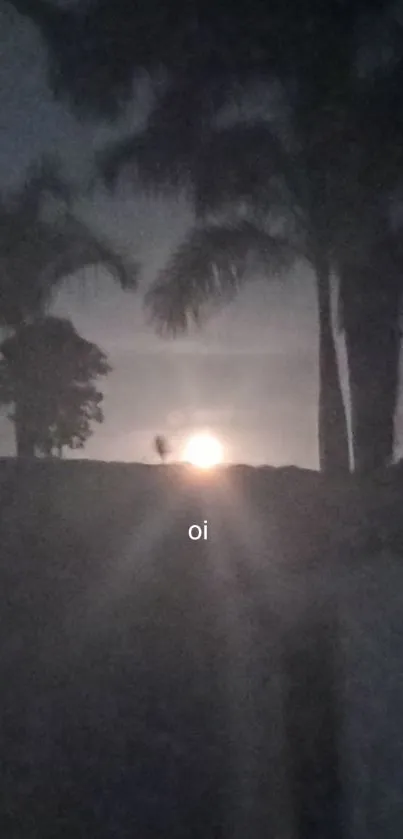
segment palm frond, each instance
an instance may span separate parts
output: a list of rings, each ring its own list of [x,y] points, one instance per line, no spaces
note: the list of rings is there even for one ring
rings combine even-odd
[[[2,197],[0,207],[0,325],[15,327],[43,313],[47,308],[60,281],[86,267],[101,265],[108,269],[123,289],[135,289],[138,283],[140,270],[138,263],[117,252],[103,237],[97,235],[69,209],[69,192],[64,190],[64,181],[60,180],[54,168],[41,167],[32,172],[23,189],[9,200]],[[43,204],[45,190],[50,190],[62,200],[62,211],[47,219]]]
[[[188,186],[192,181],[194,162],[217,113],[224,104],[234,83],[231,77],[225,82],[223,77],[218,85],[216,78],[205,78],[203,74],[185,78],[180,76],[169,84],[158,98],[153,108],[145,130],[110,146],[99,155],[98,167],[105,184],[113,189],[124,167],[129,167],[132,176],[143,188],[152,192],[165,192]]]
[[[90,266],[102,266],[108,269],[111,274],[119,283],[123,290],[135,290],[138,285],[140,273],[140,267],[139,263],[129,259],[119,253],[104,239],[96,235],[88,228],[86,224],[69,212],[59,227],[50,231],[49,252],[52,252],[53,258],[49,260],[46,272],[48,281],[53,287],[62,279],[78,271]]]
[[[48,55],[48,80],[53,93],[57,98],[67,100],[78,117],[85,118],[103,117],[109,119],[117,118],[130,99],[135,65],[133,42],[126,40],[124,24],[120,29],[120,49],[114,58],[113,51],[116,46],[116,33],[117,23],[114,6],[103,3],[75,4],[69,8],[63,8],[48,0],[8,0],[20,14],[30,19],[39,30],[46,44]]]
[[[54,234],[49,226],[37,218],[29,224],[23,206],[21,212],[17,206],[13,211],[1,213],[0,239],[0,325],[15,328],[44,310],[50,302],[53,288],[45,274],[50,262],[55,256]]]
[[[8,219],[12,226],[22,228],[22,226],[28,227],[32,224],[36,224],[38,218],[42,216],[46,201],[50,197],[59,201],[66,207],[71,207],[74,198],[73,189],[62,174],[60,161],[53,155],[44,155],[40,161],[36,162],[29,167],[22,186],[13,193],[0,198],[0,206],[1,224],[7,224]]]
[[[233,205],[240,202],[268,212],[276,206],[280,212],[292,209],[294,214],[301,210],[301,200],[299,182],[298,162],[285,147],[272,126],[267,121],[259,120],[252,123],[239,122],[228,127],[215,129],[201,148],[194,169],[194,198],[197,215],[201,219],[220,210],[227,205]]]
[[[169,68],[186,79],[195,71],[199,77],[202,71],[207,83],[212,74],[222,79],[230,74],[243,82],[252,76],[259,78],[276,75],[284,64],[285,44],[292,45],[293,62],[297,40],[295,31],[290,32],[293,22],[293,14],[285,13],[282,5],[268,14],[265,3],[242,0],[235,15],[230,3],[197,4],[186,0],[176,0],[175,8],[158,0],[122,0],[75,3],[61,6],[51,0],[8,0],[12,5],[39,28],[48,50],[49,80],[56,96],[67,100],[79,117],[115,118],[131,99],[133,78],[140,69],[151,74],[161,67]],[[301,16],[298,9],[296,28],[301,31]]]
[[[103,151],[98,157],[98,167],[105,185],[110,189],[115,188],[121,174],[127,169],[131,179],[145,190],[151,193],[161,193],[166,194],[186,186],[189,181],[191,153],[185,133],[179,141],[180,131],[177,137],[173,134],[171,137],[153,129],[147,129],[142,133],[125,139]]]
[[[48,193],[62,200],[67,206],[72,203],[74,196],[72,188],[62,173],[61,162],[55,155],[47,154],[42,157],[39,161],[34,163],[28,170],[26,179],[20,199],[31,194],[36,195],[43,199]]]
[[[260,262],[264,264],[266,272],[273,275],[281,274],[291,267],[296,257],[295,253],[288,240],[273,236],[247,220],[233,225],[211,225],[193,229],[172,256],[145,297],[145,306],[152,321],[160,333],[174,334],[187,331],[191,321],[199,325],[206,313],[206,305],[210,302],[214,304],[231,300],[247,274]]]
[[[119,117],[132,98],[134,77],[142,72],[153,74],[163,66],[178,66],[183,72],[183,60],[193,55],[200,38],[194,22],[195,16],[193,5],[183,0],[179,9],[177,1],[174,14],[158,0],[132,3],[128,0],[116,0],[112,3],[100,1],[69,4],[69,8],[62,8],[49,0],[9,0],[19,13],[28,18],[39,28],[47,46],[49,82],[55,96],[67,102],[80,119],[104,118],[110,121]]]

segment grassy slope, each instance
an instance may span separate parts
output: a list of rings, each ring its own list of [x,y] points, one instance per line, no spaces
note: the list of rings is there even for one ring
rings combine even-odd
[[[398,467],[364,487],[351,480],[348,485],[330,486],[318,474],[296,469],[232,467],[204,477],[184,467],[159,467],[79,461],[22,463],[0,461],[0,632],[1,736],[0,835],[19,839],[69,837],[201,837],[284,838],[292,835],[292,811],[302,837],[401,837],[403,803],[401,638],[402,630],[403,479]],[[187,527],[208,520],[208,541],[190,542]],[[335,754],[341,753],[341,779],[335,771]],[[339,783],[342,787],[343,813],[338,816]],[[340,829],[339,817],[354,833]]]

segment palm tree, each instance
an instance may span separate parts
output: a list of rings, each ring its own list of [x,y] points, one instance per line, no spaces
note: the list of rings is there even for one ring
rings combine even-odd
[[[248,250],[259,251],[262,228],[267,232],[267,220],[285,223],[295,255],[308,259],[316,274],[318,299],[320,386],[319,409],[319,444],[321,469],[344,469],[348,463],[346,426],[332,333],[329,279],[333,271],[340,279],[340,307],[347,348],[352,411],[352,443],[355,468],[359,471],[383,467],[393,454],[393,419],[396,406],[400,341],[399,328],[402,265],[399,236],[393,233],[384,209],[400,179],[403,166],[403,125],[399,108],[402,71],[401,63],[374,82],[371,77],[353,85],[348,75],[348,61],[340,62],[343,71],[332,89],[330,81],[317,91],[314,82],[302,86],[302,96],[290,96],[286,88],[281,117],[217,130],[206,107],[182,109],[180,85],[176,87],[176,105],[172,88],[153,110],[146,132],[125,140],[104,158],[104,173],[111,182],[127,163],[132,165],[141,183],[149,188],[175,189],[189,185],[198,223],[158,278],[146,301],[153,317],[174,330],[187,328],[189,315],[198,321],[202,303],[212,292],[221,294],[222,263],[235,265],[233,252],[221,256],[214,244],[220,240],[219,224],[231,222],[237,261],[245,235],[238,236],[239,211],[247,210],[256,230],[254,245],[248,232]],[[201,285],[198,292],[188,274],[180,276],[181,270],[197,272]],[[229,242],[229,229],[223,229],[220,243]],[[200,246],[201,240],[206,248],[204,264]],[[214,227],[209,226],[209,215],[215,219]],[[376,281],[373,264],[378,265]],[[162,298],[167,297],[165,313]]]
[[[146,297],[146,304],[158,326],[173,333],[186,330],[192,320],[200,323],[207,302],[215,298],[231,298],[241,284],[260,264],[268,278],[287,272],[297,260],[307,260],[315,273],[318,295],[320,379],[319,412],[319,448],[321,469],[326,472],[346,472],[349,467],[348,434],[338,370],[331,315],[330,278],[333,265],[329,231],[327,197],[322,189],[323,172],[306,162],[306,149],[295,143],[288,148],[268,121],[249,122],[204,132],[204,139],[182,170],[156,165],[153,156],[157,145],[148,136],[127,141],[106,159],[107,174],[112,177],[128,159],[135,160],[143,182],[153,185],[161,178],[164,186],[189,178],[198,222],[164,268]]]
[[[91,433],[91,422],[103,422],[103,413],[100,405],[104,396],[94,388],[94,380],[109,373],[111,369],[103,352],[95,345],[81,338],[69,320],[53,317],[42,317],[29,324],[24,324],[11,336],[5,339],[0,347],[2,358],[0,362],[0,404],[14,406],[9,417],[14,423],[16,433],[17,453],[24,455],[33,455],[39,452],[50,456],[56,447],[60,452],[65,445],[73,448],[82,447]]]
[[[123,289],[136,289],[139,272],[138,265],[118,253],[103,239],[94,234],[88,226],[72,212],[69,191],[53,164],[46,161],[31,171],[23,187],[14,196],[1,199],[0,207],[0,326],[12,332],[33,321],[47,310],[62,281],[90,266],[104,265],[118,281]],[[27,436],[22,416],[17,416],[17,454],[32,454],[32,446],[27,444]],[[46,215],[46,199],[49,194],[56,196],[58,202],[57,213],[50,217]]]

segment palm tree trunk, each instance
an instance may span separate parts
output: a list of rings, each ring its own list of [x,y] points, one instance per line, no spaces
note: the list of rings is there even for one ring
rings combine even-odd
[[[341,388],[331,316],[330,285],[330,272],[328,260],[322,256],[316,259],[316,269],[318,300],[319,332],[319,410],[318,425],[320,470],[325,473],[334,476],[347,473],[349,469],[349,451],[347,421]]]
[[[378,256],[374,253],[367,266],[344,266],[341,271],[340,284],[340,299],[348,362],[351,400],[351,421],[353,445],[354,467],[357,472],[366,473],[385,467],[393,455],[394,433],[394,420],[398,395],[400,344],[400,328],[399,324],[401,292],[398,272],[387,254],[378,252]]]

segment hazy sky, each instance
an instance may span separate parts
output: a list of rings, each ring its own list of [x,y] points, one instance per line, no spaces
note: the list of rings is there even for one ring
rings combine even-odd
[[[127,190],[113,200],[100,190],[80,208],[90,222],[144,263],[144,286],[135,294],[122,293],[104,272],[86,272],[91,280],[83,290],[81,277],[76,277],[58,296],[53,312],[70,317],[82,336],[99,344],[108,354],[114,370],[103,384],[105,395],[105,420],[79,456],[112,460],[153,460],[152,439],[157,432],[168,433],[174,446],[174,455],[179,457],[186,435],[206,426],[224,441],[228,460],[247,463],[294,464],[317,468],[317,326],[312,276],[303,268],[283,283],[251,282],[233,304],[217,314],[200,332],[192,331],[187,338],[163,341],[147,326],[142,306],[143,291],[192,220],[186,202],[156,202]],[[7,5],[0,11],[0,188],[5,189],[22,178],[28,164],[48,150],[61,154],[68,173],[79,182],[87,178],[93,149],[117,133],[104,126],[82,126],[53,99],[47,85],[45,52],[39,33]],[[0,455],[14,451],[11,423],[0,418]],[[127,129],[134,114],[130,114],[121,124]]]

